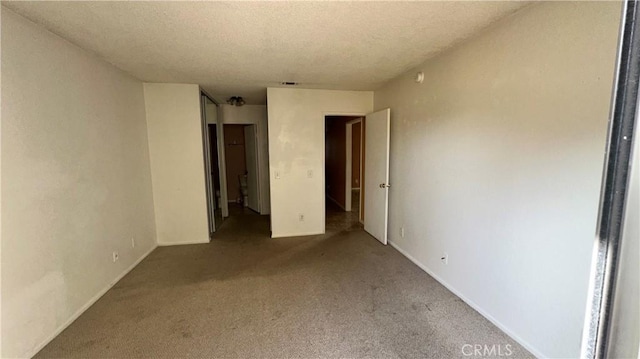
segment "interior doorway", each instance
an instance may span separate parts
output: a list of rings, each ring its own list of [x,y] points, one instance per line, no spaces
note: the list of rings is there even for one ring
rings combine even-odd
[[[364,118],[360,116],[325,116],[325,185],[326,207],[326,223],[329,230],[333,221],[339,220],[343,225],[345,221],[355,224],[362,222],[361,211],[363,192],[364,144],[363,138]]]
[[[224,124],[224,135],[226,174],[227,195],[230,215],[246,214],[251,212],[260,213],[260,207],[258,151],[256,125],[250,124]]]
[[[207,205],[211,240],[215,239],[224,232],[228,233],[248,227],[265,226],[268,233],[269,214],[268,177],[268,144],[266,137],[266,113],[264,118],[256,111],[242,111],[228,105],[218,105],[203,93],[202,98],[203,140],[205,159],[205,168],[207,192]]]

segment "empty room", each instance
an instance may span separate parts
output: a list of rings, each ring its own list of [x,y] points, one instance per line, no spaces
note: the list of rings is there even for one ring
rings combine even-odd
[[[395,1],[207,1],[197,2],[1,1],[0,262],[0,356],[4,358],[636,358],[640,357],[640,171],[637,117],[640,74],[640,7],[637,1]]]

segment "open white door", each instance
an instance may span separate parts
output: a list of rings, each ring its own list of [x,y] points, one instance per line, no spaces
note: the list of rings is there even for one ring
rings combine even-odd
[[[364,188],[365,192],[364,211],[364,230],[384,244],[387,245],[388,207],[389,172],[390,126],[390,109],[386,109],[366,115],[365,138],[365,181]]]
[[[256,125],[248,125],[244,127],[245,152],[247,176],[248,207],[254,211],[260,213],[260,207],[258,181],[259,176],[258,169],[258,161]]]

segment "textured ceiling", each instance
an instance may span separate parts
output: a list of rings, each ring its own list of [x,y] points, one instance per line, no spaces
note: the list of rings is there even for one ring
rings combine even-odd
[[[234,95],[244,96],[248,103],[266,103],[266,87],[276,87],[282,81],[299,81],[300,87],[351,90],[374,90],[384,83],[500,18],[524,6],[525,2],[438,1],[416,2],[118,2],[6,2],[2,4],[83,48],[94,52],[117,67],[146,82],[198,83],[219,101]]]

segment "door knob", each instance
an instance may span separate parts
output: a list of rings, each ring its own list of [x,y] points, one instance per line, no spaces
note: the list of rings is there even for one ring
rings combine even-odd
[[[381,183],[379,186],[379,187],[384,189],[385,188],[389,188],[390,186],[390,184]]]

